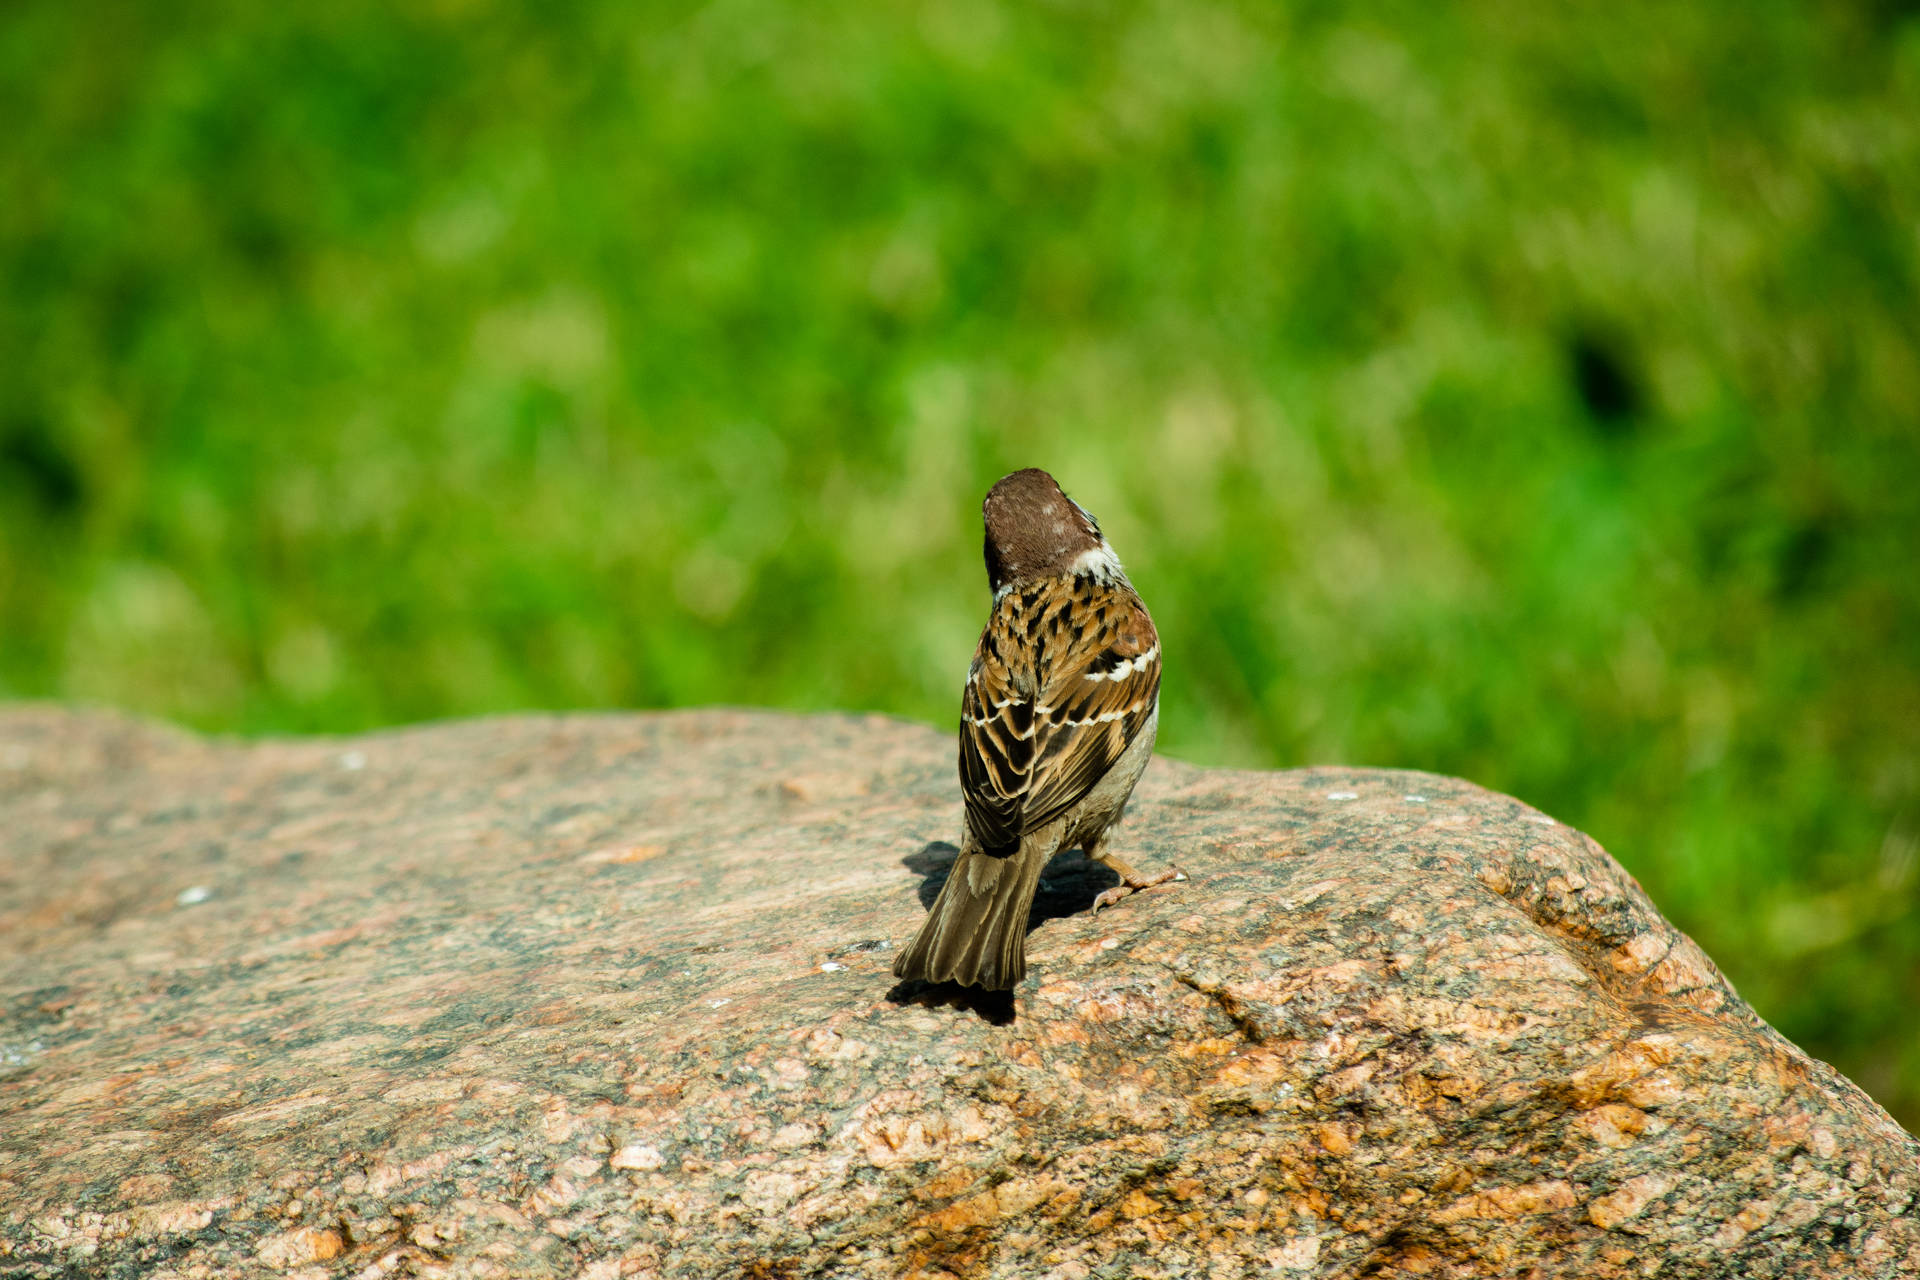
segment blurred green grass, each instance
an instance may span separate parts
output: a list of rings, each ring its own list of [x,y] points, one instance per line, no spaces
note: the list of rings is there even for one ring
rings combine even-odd
[[[880,709],[948,725],[985,602],[976,503],[1005,470],[1044,464],[1101,518],[1161,622],[1168,658],[1162,749],[1195,761],[1264,767],[1339,761],[1443,770],[1519,795],[1597,836],[1775,1023],[1920,1128],[1920,572],[1920,24],[1905,5],[1510,6],[991,3],[429,4],[70,6],[27,0],[0,19],[0,696],[97,700],[220,731],[332,731],[505,709],[733,704]]]

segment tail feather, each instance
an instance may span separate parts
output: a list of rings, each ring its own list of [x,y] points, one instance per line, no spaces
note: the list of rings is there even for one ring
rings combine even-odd
[[[897,977],[956,982],[994,990],[1016,986],[1025,974],[1024,940],[1027,922],[1040,874],[1058,841],[1058,833],[1049,831],[1029,836],[1012,855],[998,858],[974,848],[963,849],[925,922],[897,959],[893,971]]]

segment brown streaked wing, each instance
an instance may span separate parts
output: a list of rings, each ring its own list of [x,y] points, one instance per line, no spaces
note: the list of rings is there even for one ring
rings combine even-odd
[[[1020,699],[1004,666],[982,654],[976,657],[963,696],[959,758],[966,812],[975,837],[989,850],[997,851],[1018,843],[1021,834],[1020,813],[1034,756],[1033,736],[1021,737],[1008,713],[1019,707],[1030,721],[1033,703]]]
[[[1015,672],[999,659],[1007,656],[983,641],[963,698],[960,768],[967,811],[975,836],[991,850],[1002,850],[1066,812],[1100,780],[1133,740],[1153,709],[1160,679],[1158,656],[1119,679],[1087,679],[1089,671],[1103,675],[1157,648],[1157,636],[1145,608],[1130,590],[1075,583],[1070,589],[1086,592],[1073,617],[1093,619],[1093,627],[1060,637],[1066,643],[1017,656],[1039,658],[1040,672]]]
[[[1125,751],[1153,711],[1160,682],[1160,662],[1157,654],[1143,666],[1116,680],[1087,680],[1089,670],[1112,670],[1122,661],[1129,662],[1157,648],[1157,637],[1143,606],[1132,604],[1091,637],[1081,659],[1055,674],[1042,691],[1040,703],[1049,708],[1039,735],[1038,758],[1032,768],[1022,816],[1023,830],[1037,830],[1066,812],[1094,787]]]

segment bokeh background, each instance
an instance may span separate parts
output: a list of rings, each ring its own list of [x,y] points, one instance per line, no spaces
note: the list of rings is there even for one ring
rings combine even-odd
[[[737,704],[879,710],[948,725],[985,605],[977,501],[1002,472],[1042,464],[1100,517],[1159,618],[1167,651],[1164,752],[1239,767],[1351,762],[1446,771],[1513,793],[1596,835],[1774,1023],[1920,1126],[1920,19],[1901,3],[1531,5],[911,2],[263,4],[16,1],[0,20],[0,697],[90,700],[228,733],[336,731],[511,709]]]

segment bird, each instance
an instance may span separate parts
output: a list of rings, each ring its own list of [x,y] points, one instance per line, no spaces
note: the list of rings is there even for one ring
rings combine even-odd
[[[1142,875],[1110,847],[1109,838],[1152,754],[1157,727],[1162,652],[1155,624],[1093,516],[1068,497],[1048,471],[1030,467],[999,479],[983,500],[984,560],[994,600],[964,683],[959,731],[959,772],[965,804],[960,852],[926,920],[895,961],[895,977],[1004,990],[1024,979],[1026,923],[1042,869],[1057,850],[1078,847],[1119,874],[1121,883],[1095,898],[1094,913],[1139,890],[1178,878],[1175,870]]]

